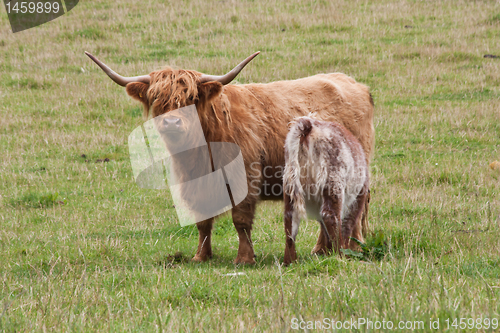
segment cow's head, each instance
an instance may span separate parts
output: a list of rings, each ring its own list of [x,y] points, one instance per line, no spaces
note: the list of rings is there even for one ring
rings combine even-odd
[[[178,151],[184,151],[194,147],[198,147],[205,144],[204,134],[202,129],[196,107],[192,106],[188,106],[168,112],[154,118],[155,127],[161,136],[171,154],[174,154]]]
[[[193,104],[204,106],[220,94],[223,86],[231,82],[239,73],[259,52],[254,53],[225,75],[221,76],[206,75],[192,70],[173,69],[169,67],[151,73],[147,75],[132,77],[123,77],[112,70],[105,64],[89,53],[85,52],[113,81],[120,85],[125,87],[128,94],[132,97],[142,102],[144,106],[146,116],[151,111],[152,116],[155,117],[176,109]],[[172,125],[180,125],[177,120],[171,119]]]

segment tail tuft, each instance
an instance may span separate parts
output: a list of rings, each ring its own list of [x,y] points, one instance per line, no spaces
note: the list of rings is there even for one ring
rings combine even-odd
[[[301,146],[304,142],[304,138],[308,136],[312,129],[311,117],[300,117],[294,122],[286,138],[285,145],[285,168],[283,181],[285,193],[289,196],[293,207],[298,219],[305,218],[306,214],[304,195],[305,195],[300,179],[300,165],[299,154]]]

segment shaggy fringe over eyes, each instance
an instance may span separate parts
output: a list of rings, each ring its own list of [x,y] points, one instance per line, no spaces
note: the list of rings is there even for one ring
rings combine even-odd
[[[153,106],[153,118],[164,113],[196,102],[198,98],[198,92],[197,83],[199,83],[199,76],[202,74],[195,71],[185,70],[181,69],[177,70],[167,67],[159,71],[150,73],[151,79],[150,89],[148,91],[148,98]]]

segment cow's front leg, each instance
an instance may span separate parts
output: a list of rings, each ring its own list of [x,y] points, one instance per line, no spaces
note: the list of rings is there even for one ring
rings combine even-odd
[[[368,217],[369,205],[371,198],[370,190],[368,189],[367,197],[366,198],[363,212],[361,222],[361,230],[363,238],[368,236],[369,226]]]
[[[250,201],[248,198],[232,209],[232,215],[233,223],[238,234],[239,242],[238,255],[234,262],[236,264],[255,264],[254,252],[251,237],[252,226],[256,205],[255,201]]]
[[[364,217],[364,212],[366,212],[365,206],[368,199],[368,190],[364,191],[358,195],[355,206],[351,210],[349,214],[345,220],[342,225],[343,248],[349,248],[358,251],[360,246],[355,242],[350,240],[351,237],[355,238],[361,242],[364,242],[362,221]]]
[[[199,262],[203,262],[207,260],[212,257],[211,238],[211,233],[214,220],[215,219],[211,218],[204,221],[200,222],[196,224],[199,232],[199,242],[197,252],[195,256],[193,257],[192,261]]]
[[[320,233],[318,238],[317,243],[314,247],[311,252],[311,254],[324,255],[328,254],[328,246],[327,248],[328,241],[327,237],[323,229],[323,227],[320,227]]]

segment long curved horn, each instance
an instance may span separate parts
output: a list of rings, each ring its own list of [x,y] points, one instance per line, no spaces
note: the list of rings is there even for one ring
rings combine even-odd
[[[248,63],[260,53],[260,51],[257,52],[248,57],[228,73],[222,76],[207,75],[203,74],[200,78],[200,82],[203,83],[208,82],[217,81],[225,85],[231,82]]]
[[[85,50],[85,54],[95,62],[113,81],[121,86],[125,87],[128,83],[137,82],[141,82],[149,84],[151,79],[150,75],[145,75],[133,77],[124,77],[118,74],[111,69],[109,67],[94,56],[86,51]]]

